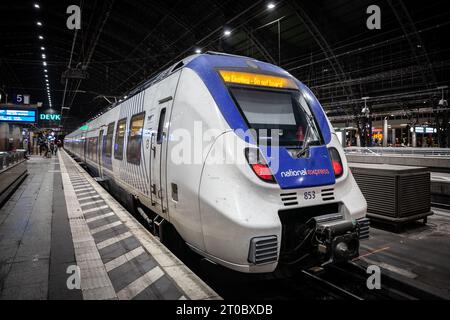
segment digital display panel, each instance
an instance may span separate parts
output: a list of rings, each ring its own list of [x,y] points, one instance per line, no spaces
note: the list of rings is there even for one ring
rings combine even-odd
[[[35,123],[36,121],[36,114],[37,114],[36,110],[16,110],[4,109],[0,109],[0,122],[10,122],[31,123]]]

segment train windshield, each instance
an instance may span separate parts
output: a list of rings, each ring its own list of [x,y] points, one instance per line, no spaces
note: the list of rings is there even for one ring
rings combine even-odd
[[[295,147],[304,147],[307,145],[318,145],[322,143],[320,133],[307,103],[300,92],[284,91],[274,91],[246,88],[238,87],[230,88],[232,94],[242,113],[250,127],[256,131],[259,144],[275,144],[274,137],[278,138],[278,142],[280,146]]]

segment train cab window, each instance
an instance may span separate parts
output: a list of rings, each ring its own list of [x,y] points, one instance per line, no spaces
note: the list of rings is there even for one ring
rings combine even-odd
[[[114,149],[114,158],[118,160],[122,160],[123,158],[123,154],[124,140],[126,128],[126,118],[118,121],[116,131],[116,135]]]
[[[280,146],[303,147],[307,139],[309,144],[321,144],[321,137],[307,103],[299,92],[262,90],[246,88],[231,88],[230,90],[237,104],[240,108],[242,114],[251,128],[257,131],[257,139],[260,144],[275,144],[274,137],[276,137]]]
[[[145,115],[145,113],[141,113],[133,116],[130,121],[130,128],[128,137],[127,148],[127,161],[133,164],[140,165],[141,155],[141,149],[143,130]]]
[[[161,110],[160,115],[158,128],[157,137],[157,144],[162,144],[164,136],[163,135],[164,124],[165,122],[166,108],[165,108]]]
[[[114,122],[108,125],[106,138],[105,147],[104,153],[106,158],[111,158],[112,154],[112,146],[114,131],[114,126],[115,126]]]

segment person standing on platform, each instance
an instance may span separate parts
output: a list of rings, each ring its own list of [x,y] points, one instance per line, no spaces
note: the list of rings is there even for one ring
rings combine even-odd
[[[52,142],[53,144],[53,151],[54,151],[53,153],[56,157],[58,150],[58,146],[57,142]]]

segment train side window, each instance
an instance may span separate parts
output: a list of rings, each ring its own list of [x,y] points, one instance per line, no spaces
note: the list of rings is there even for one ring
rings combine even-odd
[[[166,110],[166,108],[165,108],[161,110],[159,121],[157,136],[157,144],[162,144],[163,140],[163,132],[165,120]]]
[[[106,138],[105,149],[104,154],[105,152],[105,157],[110,158],[111,158],[112,154],[112,146],[114,131],[115,123],[113,122],[108,125]]]
[[[118,121],[116,131],[116,136],[114,148],[114,155],[115,159],[119,160],[123,160],[123,150],[124,140],[126,128],[126,118]]]
[[[127,162],[138,165],[140,165],[141,155],[141,147],[143,131],[144,122],[145,116],[145,112],[138,114],[133,116],[130,121],[130,126],[128,138],[127,149],[126,154],[127,152]]]

